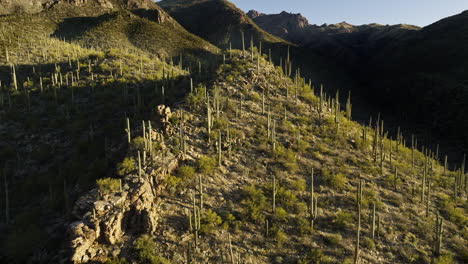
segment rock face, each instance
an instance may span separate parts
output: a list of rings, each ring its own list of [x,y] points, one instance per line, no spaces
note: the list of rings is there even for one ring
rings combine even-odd
[[[289,13],[284,11],[279,14],[266,15],[254,10],[250,10],[247,14],[253,21],[263,29],[272,34],[286,39],[293,37],[290,35],[302,34],[302,31],[307,27],[311,26],[306,18],[300,14],[295,14]]]
[[[118,255],[122,246],[117,244],[125,243],[131,240],[133,236],[137,236],[144,233],[153,234],[156,230],[158,219],[159,201],[158,196],[161,190],[163,181],[166,175],[170,174],[178,165],[178,159],[170,153],[163,158],[155,157],[152,161],[153,166],[146,166],[142,168],[144,172],[141,178],[136,175],[128,175],[122,181],[121,191],[105,195],[100,194],[96,188],[83,196],[76,202],[72,215],[78,220],[69,225],[69,233],[70,245],[72,253],[71,258],[72,263],[84,263],[88,261],[101,260],[113,255]],[[158,138],[157,134],[152,137]]]

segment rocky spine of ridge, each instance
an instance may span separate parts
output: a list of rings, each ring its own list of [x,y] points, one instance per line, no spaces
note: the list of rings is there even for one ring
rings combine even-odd
[[[160,216],[160,201],[159,196],[163,188],[166,176],[171,174],[178,165],[179,157],[168,151],[163,154],[148,155],[141,166],[141,174],[136,172],[125,176],[120,183],[120,191],[109,194],[103,194],[96,188],[81,197],[75,204],[72,214],[78,220],[71,223],[68,228],[70,245],[70,260],[74,263],[86,263],[90,261],[104,261],[111,256],[115,257],[119,256],[126,243],[132,242],[134,236],[145,234],[155,234]],[[164,142],[164,135],[153,130],[147,135],[155,142]],[[171,114],[169,107],[162,107],[162,120],[168,120]],[[169,128],[164,131],[171,133],[175,130]]]

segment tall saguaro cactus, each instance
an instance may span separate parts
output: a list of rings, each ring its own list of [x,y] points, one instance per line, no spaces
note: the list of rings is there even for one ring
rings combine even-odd
[[[18,86],[16,72],[15,65],[13,64],[11,65],[12,71],[12,76],[13,86],[16,91],[18,90]]]
[[[318,211],[318,200],[314,193],[314,171],[312,167],[311,176],[311,180],[310,199],[310,221],[311,229],[315,228],[314,227],[314,223],[317,217]]]
[[[273,174],[273,178],[272,195],[272,213],[275,214],[276,212],[276,196],[277,192],[276,183],[276,178]]]
[[[126,127],[125,131],[127,134],[127,138],[129,145],[131,141],[131,131],[129,118],[126,118]]]
[[[435,232],[434,250],[434,254],[437,256],[439,256],[441,251],[442,242],[443,228],[443,219],[438,213],[436,217]]]
[[[357,234],[354,258],[354,262],[355,264],[359,263],[359,255],[360,251],[359,247],[360,239],[361,219],[361,212],[362,192],[362,187],[363,183],[361,178],[359,181],[357,193],[357,205],[358,221]]]

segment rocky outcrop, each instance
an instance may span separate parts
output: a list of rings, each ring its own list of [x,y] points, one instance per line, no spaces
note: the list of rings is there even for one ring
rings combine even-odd
[[[255,10],[250,10],[250,11],[246,13],[248,17],[251,17],[249,18],[254,19],[260,16],[266,15]]]
[[[311,26],[306,18],[300,14],[296,14],[290,13],[284,11],[279,14],[275,14],[267,15],[254,10],[250,10],[247,14],[253,21],[263,29],[272,34],[286,39],[291,39],[295,35],[302,34],[303,30],[308,27]]]
[[[158,196],[162,190],[165,176],[171,173],[178,166],[178,158],[169,152],[162,156],[155,155],[155,157],[147,159],[147,164],[152,164],[142,168],[144,172],[141,178],[135,174],[127,175],[121,182],[120,190],[111,194],[103,195],[96,188],[83,196],[76,202],[72,215],[78,220],[69,225],[69,230],[70,245],[72,253],[71,258],[72,263],[82,263],[92,260],[103,260],[111,256],[118,256],[125,243],[131,241],[133,237],[143,234],[154,234],[157,228],[158,220],[159,201]],[[155,131],[151,136],[156,140],[162,138]]]

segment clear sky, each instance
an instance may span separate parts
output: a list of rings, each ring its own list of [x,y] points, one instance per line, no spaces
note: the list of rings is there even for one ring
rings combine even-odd
[[[465,10],[468,10],[468,0],[229,0],[246,12],[252,9],[269,14],[284,11],[295,13],[300,13],[308,19],[310,24],[321,24],[325,23],[332,24],[344,21],[356,25],[372,23],[389,24],[411,24],[419,26],[426,26],[443,18],[460,13]]]

